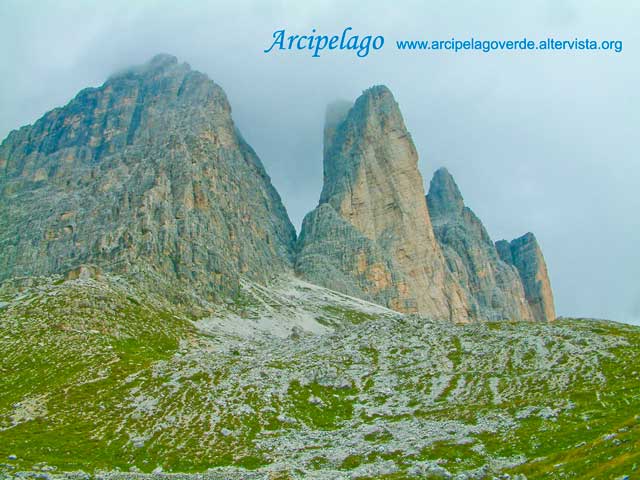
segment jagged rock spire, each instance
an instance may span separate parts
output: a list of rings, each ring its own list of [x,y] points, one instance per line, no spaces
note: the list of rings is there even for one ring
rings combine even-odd
[[[428,207],[433,223],[434,232],[446,258],[448,267],[458,280],[466,293],[468,302],[471,307],[472,318],[482,320],[533,320],[533,315],[525,297],[524,289],[518,273],[514,267],[503,262],[499,257],[493,242],[482,223],[472,210],[465,206],[463,198],[453,176],[444,168],[440,168],[434,173],[427,198]]]
[[[492,240],[479,219],[465,204],[461,193],[451,174],[444,167],[435,172],[426,201],[421,176],[417,166],[417,152],[396,102],[388,88],[376,85],[363,93],[352,106],[344,102],[329,106],[324,135],[324,182],[319,206],[305,218],[298,244],[296,271],[310,281],[388,306],[397,310],[450,318],[457,321],[478,320],[538,320],[517,266],[502,260]]]
[[[397,310],[458,320],[515,318],[553,319],[553,300],[542,253],[532,234],[498,246],[502,260],[482,224],[466,206],[452,176],[444,168],[435,173],[427,203],[415,147],[393,95],[384,85],[367,89],[354,103],[340,102],[328,107],[324,135],[324,182],[319,206],[305,217],[299,242],[279,197],[255,152],[243,139],[232,120],[230,106],[222,89],[206,76],[164,53],[139,66],[114,74],[101,87],[82,90],[68,105],[52,110],[33,124],[11,133],[0,145],[0,279],[67,272],[90,263],[100,270],[159,279],[214,299],[236,294],[242,277],[265,283],[275,274],[290,272],[291,267],[311,281]]]
[[[423,181],[417,166],[417,152],[393,95],[386,86],[375,86],[365,91],[346,114],[332,111],[325,132],[324,181],[319,207],[305,218],[300,239],[296,270],[308,279],[327,286],[352,285],[345,293],[367,298],[405,312],[416,312],[463,321],[468,320],[468,310],[463,293],[446,269],[443,256],[435,239],[424,198]],[[322,269],[322,264],[331,265],[332,275]]]
[[[465,206],[463,198],[457,185],[452,176],[446,168],[442,167],[436,170],[430,183],[428,198],[429,212],[432,218],[448,215],[461,215]]]
[[[526,297],[535,319],[541,321],[553,321],[556,317],[553,295],[546,264],[542,251],[534,234],[530,232],[511,241],[501,240],[496,243],[496,247],[502,260],[516,267],[520,275],[523,284]]]

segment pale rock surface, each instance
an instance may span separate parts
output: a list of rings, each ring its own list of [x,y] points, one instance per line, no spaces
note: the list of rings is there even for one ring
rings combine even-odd
[[[221,87],[170,55],[158,55],[146,64],[120,72],[98,87],[83,90],[65,106],[50,111],[33,124],[12,132],[0,145],[0,281],[59,273],[69,280],[99,278],[105,273],[125,274],[146,283],[149,288],[171,295],[182,291],[179,303],[193,305],[194,315],[202,315],[201,301],[234,302],[243,281],[264,285],[295,272],[312,283],[404,313],[416,313],[455,321],[554,318],[553,300],[543,257],[535,239],[523,238],[501,247],[502,261],[478,218],[466,207],[453,179],[443,170],[436,173],[428,200],[433,222],[428,209],[416,149],[392,93],[383,85],[369,89],[355,102],[337,102],[328,107],[324,135],[324,184],[318,207],[306,216],[298,242],[291,222],[257,155],[243,139],[232,121],[231,108]],[[282,327],[288,336],[294,324]]]
[[[390,91],[385,86],[375,86],[364,92],[347,112],[346,104],[334,106],[328,110],[325,132],[324,183],[319,206],[305,218],[298,244],[296,271],[309,281],[382,304],[400,312],[427,314],[459,321],[470,320],[465,294],[446,267],[443,255],[435,239],[425,201],[422,178],[417,167],[417,152],[397,104]]]
[[[554,301],[545,260],[540,247],[534,234],[530,232],[512,241],[501,240],[496,243],[496,247],[503,261],[515,266],[519,272],[524,288],[525,294],[535,320],[542,321],[552,321],[556,319]]]
[[[518,272],[515,267],[501,260],[494,244],[479,218],[465,204],[458,187],[450,173],[442,167],[436,171],[431,181],[427,202],[435,234],[446,258],[448,267],[456,276],[466,292],[472,315],[476,319],[496,321],[501,320],[534,320]]]
[[[291,270],[295,233],[279,197],[255,152],[244,140],[233,123],[230,105],[223,90],[207,77],[169,55],[157,55],[147,64],[115,74],[100,87],[84,89],[65,106],[50,111],[32,125],[11,132],[0,146],[0,281],[11,277],[63,273],[91,263],[105,270],[129,273],[151,271],[160,278],[177,280],[210,299],[238,293],[240,276],[265,283],[273,274]]]

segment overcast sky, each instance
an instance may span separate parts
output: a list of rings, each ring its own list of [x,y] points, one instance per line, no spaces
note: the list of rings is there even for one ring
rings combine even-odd
[[[45,111],[68,102],[81,88],[100,85],[114,70],[144,62],[158,52],[172,53],[207,74],[227,91],[237,125],[262,159],[298,229],[304,215],[317,204],[322,183],[322,124],[326,104],[337,98],[353,99],[372,84],[386,84],[396,97],[420,154],[420,167],[427,186],[434,169],[445,165],[455,177],[468,205],[478,214],[494,239],[510,239],[532,230],[537,235],[546,256],[559,315],[588,316],[640,323],[640,165],[639,152],[640,2],[628,1],[414,1],[306,2],[299,1],[157,2],[23,1],[1,0],[0,7],[0,137],[4,138],[10,130],[37,120]],[[401,52],[395,49],[395,39],[446,39],[453,38],[511,39],[580,38],[623,40],[623,53],[586,52],[524,53],[451,53]],[[262,53],[270,45],[273,31],[284,27],[288,33],[309,34],[313,27],[321,34],[338,34],[349,25],[358,34],[385,35],[385,48],[359,60],[353,52],[331,52],[314,59],[306,52]]]

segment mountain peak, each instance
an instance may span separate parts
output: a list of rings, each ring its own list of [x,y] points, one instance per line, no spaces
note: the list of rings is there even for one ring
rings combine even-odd
[[[464,201],[461,193],[453,177],[445,167],[440,167],[434,174],[430,183],[429,192],[427,196],[429,211],[432,217],[436,217],[447,214],[461,214],[464,208]]]
[[[533,320],[532,312],[527,302],[521,280],[515,268],[504,263],[500,258],[494,244],[480,219],[465,204],[461,193],[453,177],[446,168],[439,168],[433,175],[427,197],[428,208],[433,222],[434,233],[443,250],[448,266],[465,287],[473,318],[496,321],[517,319],[524,320]]]
[[[333,288],[349,284],[345,293],[373,300],[400,311],[413,312],[466,320],[466,309],[459,289],[447,273],[442,254],[435,240],[424,197],[424,186],[417,166],[418,154],[393,95],[387,87],[380,85],[366,89],[346,113],[346,104],[332,109],[325,132],[324,181],[319,207],[307,216],[303,224],[296,267],[301,274],[313,282]],[[318,258],[323,258],[324,269],[318,267]]]
[[[539,249],[537,240],[535,236],[532,232],[528,232],[523,235],[517,238],[512,241],[515,245],[533,243],[535,243]]]
[[[331,202],[336,209],[360,169],[371,167],[373,162],[386,171],[396,170],[395,176],[404,176],[410,171],[417,173],[417,152],[404,123],[403,117],[393,96],[387,86],[379,85],[365,90],[357,99],[350,109],[345,101],[328,109],[327,123],[325,128],[324,181],[320,203]],[[375,144],[380,148],[376,155],[366,155],[357,149]],[[392,180],[390,175],[384,182],[388,183]]]
[[[403,118],[398,105],[391,91],[384,85],[376,85],[365,90],[355,102],[353,110],[354,118],[365,123],[375,120],[379,122],[389,123],[389,126],[406,131]]]
[[[158,53],[147,63],[151,66],[169,65],[178,63],[178,60],[176,56],[166,53]]]
[[[164,53],[113,76],[100,87],[83,90],[65,106],[51,111],[32,125],[22,129],[0,144],[0,216],[8,226],[0,231],[0,273],[0,280],[13,276],[59,274],[89,263],[120,274],[148,268],[211,299],[237,293],[241,276],[265,283],[274,272],[291,269],[295,231],[257,155],[240,135],[234,123],[225,92],[208,77]]]
[[[366,101],[383,103],[392,101],[395,102],[395,99],[390,89],[385,85],[379,84],[381,85],[375,85],[365,89],[357,101]]]
[[[109,76],[107,80],[107,84],[117,81],[125,80],[137,77],[176,76],[184,76],[190,72],[195,73],[200,73],[192,71],[188,63],[180,63],[177,57],[166,53],[162,53],[154,56],[144,63],[124,68]],[[203,73],[199,75],[206,77]]]
[[[548,273],[545,260],[538,242],[534,234],[529,232],[511,241],[501,240],[495,243],[498,253],[503,261],[514,266],[519,272],[527,299],[530,305],[535,319],[542,321],[551,321],[555,319],[555,306]]]

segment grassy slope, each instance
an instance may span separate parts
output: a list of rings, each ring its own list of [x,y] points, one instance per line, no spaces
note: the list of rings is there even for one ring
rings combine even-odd
[[[6,294],[0,317],[0,459],[16,454],[15,470],[30,469],[41,461],[63,470],[129,469],[133,465],[148,473],[160,464],[167,471],[195,472],[214,467],[266,468],[296,477],[297,472],[350,472],[356,478],[407,478],[417,465],[438,465],[453,474],[490,466],[490,470],[526,474],[527,478],[612,478],[637,471],[640,455],[640,329],[608,322],[564,320],[553,326],[508,323],[458,327],[435,322],[378,318],[339,306],[318,308],[320,323],[348,323],[350,327],[331,336],[296,339],[225,340],[199,334],[191,323],[161,299],[149,297],[125,284],[87,280],[31,287],[21,298]]]
[[[615,335],[625,338],[630,344],[612,349],[613,357],[601,359],[601,369],[606,379],[600,388],[578,383],[562,394],[576,405],[571,415],[566,418],[555,428],[538,437],[540,445],[538,449],[527,450],[527,442],[521,442],[531,435],[538,435],[534,428],[525,428],[517,433],[518,442],[512,448],[522,447],[529,458],[544,457],[539,461],[532,461],[513,470],[525,474],[532,479],[564,474],[572,478],[615,478],[631,474],[640,475],[638,468],[640,464],[640,329],[616,324],[604,322],[586,325],[590,330],[603,335]]]
[[[33,289],[18,303],[0,311],[0,335],[3,354],[0,358],[0,457],[19,453],[18,467],[27,467],[41,461],[66,469],[86,468],[110,468],[122,464],[121,448],[130,440],[116,431],[118,426],[110,410],[122,398],[124,381],[130,375],[149,368],[152,363],[168,358],[178,349],[179,339],[187,337],[193,329],[186,320],[178,318],[168,309],[150,307],[129,291],[90,282],[54,286],[43,293]],[[34,419],[22,422],[25,415]]]

